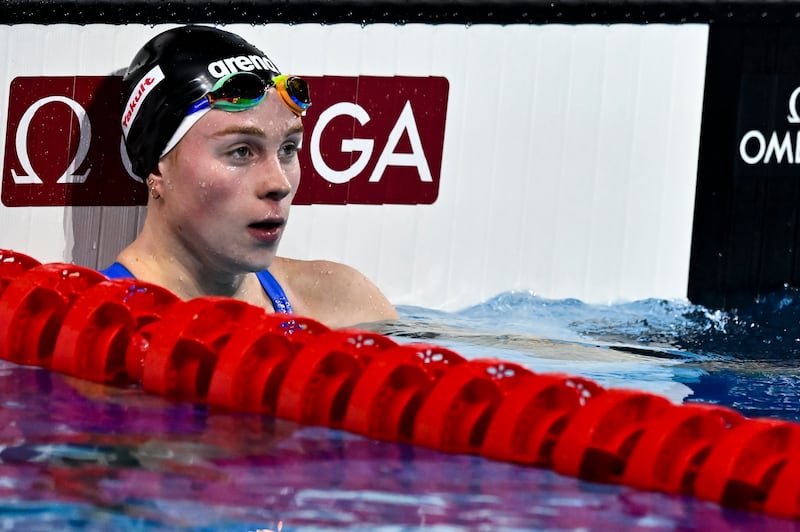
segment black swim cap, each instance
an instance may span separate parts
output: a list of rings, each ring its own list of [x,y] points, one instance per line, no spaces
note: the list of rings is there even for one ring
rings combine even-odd
[[[125,107],[122,112],[121,123],[126,146],[134,174],[145,179],[156,166],[164,149],[181,123],[191,105],[208,93],[219,78],[236,71],[254,72],[268,82],[280,72],[264,53],[235,34],[206,26],[185,26],[163,32],[146,43],[133,59],[123,78]]]

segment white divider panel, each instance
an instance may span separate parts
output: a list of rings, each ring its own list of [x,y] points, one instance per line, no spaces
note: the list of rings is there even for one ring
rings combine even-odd
[[[592,303],[647,298],[685,298],[708,30],[705,25],[508,25],[305,25],[229,26],[262,48],[284,71],[308,75],[443,76],[449,80],[449,98],[439,194],[433,205],[295,205],[280,254],[300,258],[324,258],[352,264],[374,280],[394,303],[451,309],[472,305],[506,290],[528,290],[549,298],[575,297]],[[0,116],[6,117],[11,79],[17,76],[54,75],[106,75],[123,68],[145,40],[169,26],[18,26],[0,26],[0,44],[6,51],[6,61],[0,62]],[[140,207],[0,207],[0,247],[25,251],[42,261],[67,260],[91,266],[104,265],[134,236],[145,215]],[[6,139],[6,119],[0,120],[0,139]]]
[[[435,75],[448,77],[450,90],[439,201],[429,206],[329,206],[295,207],[289,235],[282,246],[285,254],[303,258],[325,257],[353,264],[372,277],[394,302],[451,309],[473,304],[507,290],[531,290],[544,297],[573,297],[596,303],[653,297],[685,299],[686,291],[708,27],[699,25],[525,26],[359,26],[299,27],[305,47],[295,50],[289,61],[299,72],[389,75]],[[313,52],[317,42],[324,42],[325,56]]]

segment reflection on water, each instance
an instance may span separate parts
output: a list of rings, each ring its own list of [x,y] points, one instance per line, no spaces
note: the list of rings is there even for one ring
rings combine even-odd
[[[486,529],[491,530],[688,530],[781,529],[787,522],[755,514],[742,513],[690,498],[642,492],[621,486],[591,484],[543,470],[367,439],[327,428],[303,426],[263,416],[224,412],[149,396],[139,390],[98,386],[47,371],[0,362],[0,513],[3,527],[24,530],[295,530],[299,529],[428,530]],[[688,387],[687,400],[714,400],[753,411],[789,418],[798,410],[795,360],[760,354],[753,346],[776,345],[787,351],[791,341],[744,338],[745,329],[775,332],[782,327],[769,319],[753,327],[746,317],[716,315],[688,305],[655,301],[597,308],[574,301],[551,302],[523,294],[506,294],[486,303],[454,314],[406,307],[400,321],[382,326],[398,341],[424,341],[447,345],[467,357],[492,356],[523,363],[535,370],[582,373],[608,385],[640,386],[649,389]]]

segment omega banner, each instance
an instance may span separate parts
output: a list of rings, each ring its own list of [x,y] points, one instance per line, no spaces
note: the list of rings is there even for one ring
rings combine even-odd
[[[433,204],[438,196],[449,86],[444,77],[353,77],[306,77],[311,87],[313,104],[304,119],[305,133],[301,154],[302,180],[294,204]],[[67,77],[17,77],[10,84],[2,182],[2,203],[9,207],[32,206],[58,206],[141,205],[146,203],[146,190],[140,179],[132,174],[123,146],[119,123],[121,105],[121,79],[117,77],[93,76]]]
[[[690,301],[714,308],[738,308],[751,305],[760,298],[790,286],[800,287],[800,31],[796,25],[738,25],[712,24],[710,28],[700,145],[688,295]]]

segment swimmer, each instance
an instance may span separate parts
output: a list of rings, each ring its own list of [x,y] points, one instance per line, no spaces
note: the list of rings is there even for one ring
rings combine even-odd
[[[304,261],[276,256],[288,221],[290,206],[300,183],[298,152],[303,142],[302,116],[311,102],[308,86],[302,78],[282,75],[272,61],[261,51],[237,35],[211,27],[185,26],[163,32],[146,43],[134,58],[123,78],[125,90],[121,124],[132,169],[149,187],[147,215],[140,234],[103,273],[112,278],[131,277],[161,285],[185,300],[208,295],[239,299],[275,312],[294,313],[315,319],[331,327],[343,327],[397,318],[397,312],[377,287],[356,269],[330,261]]]

